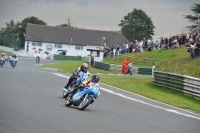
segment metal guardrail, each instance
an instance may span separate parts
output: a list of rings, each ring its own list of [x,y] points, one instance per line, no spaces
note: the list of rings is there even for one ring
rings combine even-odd
[[[200,98],[200,79],[188,76],[181,75],[177,74],[154,71],[154,85],[160,86],[174,90],[178,91],[187,95],[194,96],[192,97]]]

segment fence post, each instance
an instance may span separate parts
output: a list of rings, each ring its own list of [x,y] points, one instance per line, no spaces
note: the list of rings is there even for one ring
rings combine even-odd
[[[152,66],[152,77],[154,77],[155,66]]]

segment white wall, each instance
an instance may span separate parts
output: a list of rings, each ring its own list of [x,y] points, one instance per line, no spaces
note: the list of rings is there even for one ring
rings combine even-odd
[[[87,49],[90,49],[99,50],[99,47],[97,46],[83,46],[83,50],[78,50],[74,48],[77,46],[68,44],[62,44],[62,48],[57,48],[55,47],[55,43],[42,43],[42,46],[32,46],[32,42],[30,41],[25,41],[25,52],[27,49],[27,42],[29,42],[29,49],[28,53],[30,54],[34,54],[35,49],[32,48],[41,49],[43,50],[41,51],[40,55],[45,55],[45,51],[49,52],[50,55],[59,54],[58,50],[67,50],[66,55],[67,56],[86,56],[90,55],[90,51],[87,51]],[[103,54],[104,53],[100,52],[100,57],[95,57],[95,61],[103,61]],[[48,44],[52,46],[53,47],[51,51],[48,51],[46,47],[47,47]]]

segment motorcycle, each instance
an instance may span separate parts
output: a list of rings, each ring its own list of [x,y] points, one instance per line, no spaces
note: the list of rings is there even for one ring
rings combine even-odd
[[[68,88],[63,88],[63,98],[67,98],[68,96],[74,89],[76,87],[81,83],[89,78],[88,76],[83,76],[81,77],[75,78],[69,86]]]
[[[40,60],[40,59],[37,55],[36,60],[36,64],[39,64]]]
[[[2,67],[3,66],[5,62],[4,61],[2,57],[0,61],[0,66]]]
[[[77,90],[77,91],[72,97],[71,99],[69,95],[66,99],[65,105],[68,107],[72,105],[73,104],[74,106],[78,106],[79,111],[80,110],[84,110],[88,105],[93,103],[94,102],[94,98],[95,100],[98,96],[99,94],[100,96],[100,92],[98,87],[88,88],[82,87],[82,88]]]
[[[132,63],[129,63],[127,66],[127,70],[126,74],[128,74],[132,75],[132,70],[133,72],[132,67]]]
[[[16,62],[17,62],[16,58],[13,57],[11,62],[11,66],[14,68],[16,66]]]
[[[12,56],[10,55],[8,58],[8,61],[11,65],[12,60]]]

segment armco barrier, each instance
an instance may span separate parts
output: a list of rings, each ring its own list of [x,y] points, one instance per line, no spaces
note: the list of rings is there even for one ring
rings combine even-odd
[[[138,74],[148,75],[152,75],[152,68],[138,68]]]
[[[178,91],[191,96],[198,98],[200,98],[200,80],[199,78],[189,77],[191,76],[186,76],[170,73],[161,72],[157,71],[154,71],[154,85],[160,86],[174,90]]]
[[[105,63],[101,62],[99,62],[95,61],[95,67],[100,69],[109,70],[121,72],[122,69],[122,65],[110,64]],[[143,68],[133,67],[133,74],[139,74],[148,75],[152,75],[152,68]]]
[[[110,64],[100,62],[96,62],[95,60],[95,67],[100,69],[109,70],[110,70]]]
[[[73,60],[82,61],[82,57],[80,56],[71,56],[59,55],[55,55],[54,53],[54,58],[52,59],[57,60]]]

